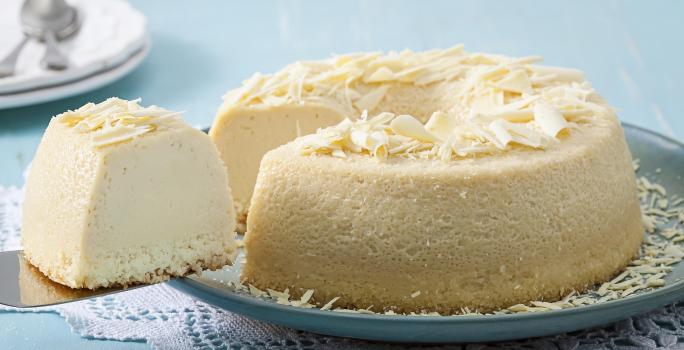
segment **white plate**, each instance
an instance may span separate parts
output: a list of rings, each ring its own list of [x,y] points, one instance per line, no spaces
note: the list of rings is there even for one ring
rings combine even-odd
[[[114,67],[82,78],[65,84],[45,87],[16,93],[6,94],[0,94],[0,109],[31,105],[72,96],[99,88],[121,78],[130,72],[142,62],[149,52],[149,40],[146,39],[141,49],[133,53],[129,58],[119,65]]]
[[[67,0],[77,9],[80,27],[76,35],[58,44],[60,49],[69,59],[69,68],[60,71],[48,70],[41,67],[40,61],[45,52],[45,45],[35,40],[29,40],[21,51],[16,64],[16,74],[0,79],[0,95],[13,94],[41,88],[69,83],[121,65],[144,46],[147,41],[145,16],[124,0]],[[17,17],[23,0],[3,0],[3,11],[0,11],[0,54],[4,57],[24,36]]]

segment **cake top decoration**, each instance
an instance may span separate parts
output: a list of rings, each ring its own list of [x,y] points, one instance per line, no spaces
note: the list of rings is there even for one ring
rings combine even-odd
[[[130,101],[114,97],[97,104],[91,102],[75,110],[62,113],[55,117],[62,123],[81,133],[91,133],[93,146],[97,148],[132,140],[136,137],[161,129],[167,128],[181,121],[181,112],[174,112],[154,105],[146,107],[140,105],[141,99],[132,100]]]

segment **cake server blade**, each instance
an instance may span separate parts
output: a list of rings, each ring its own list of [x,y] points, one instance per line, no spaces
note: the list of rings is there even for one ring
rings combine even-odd
[[[130,286],[126,288],[102,288],[93,290],[87,289],[73,289],[50,280],[24,258],[22,250],[0,252],[0,304],[21,308],[27,308],[67,303],[130,290],[148,286],[142,285]]]

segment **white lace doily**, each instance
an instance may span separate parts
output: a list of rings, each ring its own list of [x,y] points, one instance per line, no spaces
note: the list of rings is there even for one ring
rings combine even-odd
[[[321,348],[344,349],[386,349],[398,347],[393,345],[317,335],[261,322],[210,306],[162,284],[134,290],[118,294],[59,306],[25,310],[0,306],[0,312],[55,312],[65,318],[75,332],[83,336],[97,339],[145,341],[155,349],[302,349]],[[491,344],[478,344],[443,346],[400,346],[401,348],[430,349],[502,349],[506,348],[579,350],[598,349],[684,349],[684,302],[654,311],[648,314],[624,320],[610,326],[554,336],[520,341]],[[17,188],[4,188],[0,186],[0,251],[19,249],[22,190]]]

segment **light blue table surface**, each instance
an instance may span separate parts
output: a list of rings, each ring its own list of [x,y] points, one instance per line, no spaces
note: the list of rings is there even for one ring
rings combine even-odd
[[[192,124],[210,125],[224,91],[237,85],[255,71],[272,72],[294,60],[322,58],[332,53],[373,50],[430,49],[464,43],[467,50],[492,52],[521,56],[536,54],[545,56],[547,64],[583,69],[596,89],[617,109],[621,119],[681,140],[684,132],[684,2],[678,1],[473,1],[258,1],[245,2],[211,1],[159,1],[133,1],[148,16],[152,47],[149,58],[130,75],[113,84],[89,93],[49,103],[0,111],[0,185],[22,185],[21,171],[32,158],[43,130],[52,115],[88,102],[118,96],[129,99],[142,97],[145,104],[158,104],[170,109],[186,111],[185,118]],[[86,340],[70,332],[68,325],[55,314],[30,314],[0,313],[0,349],[95,348],[147,348],[145,343]]]

